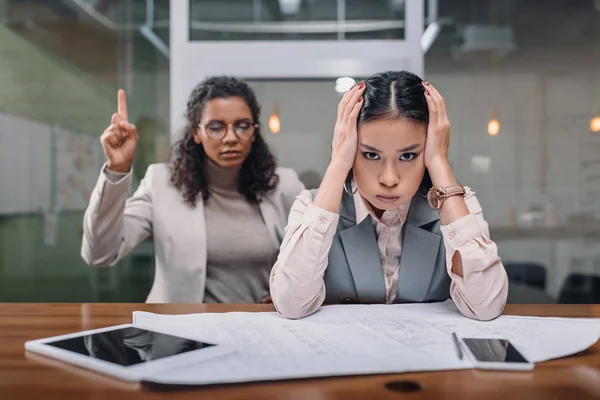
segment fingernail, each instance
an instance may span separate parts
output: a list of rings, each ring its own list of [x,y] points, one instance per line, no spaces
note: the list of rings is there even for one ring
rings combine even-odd
[[[428,81],[423,81],[423,84],[427,86],[429,86],[430,85]]]
[[[358,86],[359,86],[360,89],[364,88],[365,84],[364,81],[361,81]]]
[[[428,90],[425,90],[425,94],[427,95],[431,95],[430,94]]]
[[[363,97],[361,96],[358,101],[359,103],[363,101]]]

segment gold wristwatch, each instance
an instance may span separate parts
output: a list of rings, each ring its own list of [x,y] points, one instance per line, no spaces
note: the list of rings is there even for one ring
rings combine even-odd
[[[437,189],[433,187],[428,191],[427,198],[430,206],[434,209],[439,210],[442,206],[444,200],[449,197],[457,195],[462,195],[464,196],[466,192],[463,185],[457,184],[459,185],[454,185]]]

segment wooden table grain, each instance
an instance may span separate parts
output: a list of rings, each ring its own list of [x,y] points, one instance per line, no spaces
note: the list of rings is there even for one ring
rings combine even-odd
[[[272,305],[176,304],[155,305],[141,304],[71,304],[0,303],[0,399],[89,399],[132,400],[144,398],[155,399],[277,399],[319,400],[340,399],[500,399],[504,400],[527,399],[600,399],[600,343],[582,353],[570,357],[538,364],[533,372],[497,372],[472,370],[296,380],[282,382],[243,384],[193,388],[165,391],[143,385],[127,383],[42,356],[24,352],[24,342],[28,340],[131,322],[133,311],[138,310],[174,314],[198,312],[255,311],[273,311]],[[508,305],[504,313],[508,315],[522,315],[576,317],[600,317],[600,305]],[[399,392],[391,389],[397,381],[417,383],[419,391]]]

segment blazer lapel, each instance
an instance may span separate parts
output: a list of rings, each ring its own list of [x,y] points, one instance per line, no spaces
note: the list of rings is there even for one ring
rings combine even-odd
[[[349,227],[341,231],[340,235],[349,268],[352,274],[359,302],[362,303],[385,303],[386,298],[385,293],[385,286],[380,256],[377,244],[376,233],[370,218],[365,218],[360,224],[356,225],[356,213],[352,196],[344,194],[341,205],[340,212],[341,224]]]
[[[283,239],[284,233],[281,227],[285,227],[285,221],[279,221],[280,217],[280,213],[278,213],[276,208],[273,204],[270,199],[264,199],[259,205],[259,209],[264,223],[268,231],[273,245],[275,249],[279,249],[281,243]]]
[[[399,278],[396,302],[422,302],[426,297],[436,265],[441,240],[440,236],[423,228],[425,226],[439,220],[439,214],[428,205],[427,201],[417,194],[414,198],[408,214],[403,234],[402,251],[399,272]]]
[[[188,277],[199,273],[201,277],[201,286],[203,292],[205,281],[204,282],[207,262],[207,235],[204,214],[204,205],[202,201],[198,201],[195,208],[183,203],[178,192],[173,191],[172,203],[179,201],[182,203],[181,207],[172,207],[171,212],[172,215],[170,221],[173,227],[169,234],[168,240],[169,248],[166,253],[169,258],[169,267],[188,272],[181,275]]]

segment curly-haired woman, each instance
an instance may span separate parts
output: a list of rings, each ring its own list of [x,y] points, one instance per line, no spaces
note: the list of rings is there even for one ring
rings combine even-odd
[[[304,187],[293,170],[276,167],[275,159],[260,133],[259,119],[260,107],[253,91],[245,82],[231,77],[214,77],[201,82],[192,92],[187,105],[187,123],[182,137],[175,145],[171,163],[151,164],[134,195],[127,199],[138,138],[136,127],[128,122],[125,92],[118,91],[118,113],[113,114],[111,124],[102,135],[101,141],[107,160],[102,170],[84,217],[82,256],[90,266],[112,266],[148,236],[152,236],[155,244],[156,264],[155,280],[146,302],[211,302],[252,303],[269,301],[268,279],[271,268],[277,257],[291,205]]]

